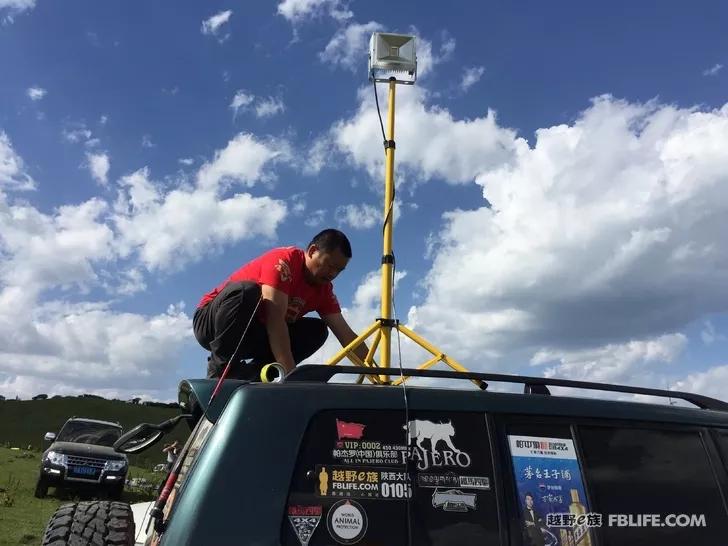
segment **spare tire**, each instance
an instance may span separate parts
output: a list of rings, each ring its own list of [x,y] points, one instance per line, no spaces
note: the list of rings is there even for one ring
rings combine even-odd
[[[132,510],[129,504],[120,502],[100,501],[92,501],[64,505],[58,508],[48,523],[43,537],[42,546],[91,545],[106,546],[134,546],[135,532]]]

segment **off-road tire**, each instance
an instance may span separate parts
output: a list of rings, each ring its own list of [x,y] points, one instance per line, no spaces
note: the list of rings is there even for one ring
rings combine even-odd
[[[35,498],[45,498],[47,495],[49,486],[48,483],[44,477],[40,476],[37,481],[34,493]]]
[[[91,501],[64,505],[57,509],[47,525],[43,538],[42,546],[134,546],[135,532],[132,510],[127,503],[105,501]]]

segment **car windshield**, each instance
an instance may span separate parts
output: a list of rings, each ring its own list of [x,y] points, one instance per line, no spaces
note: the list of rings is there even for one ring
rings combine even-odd
[[[82,421],[69,421],[64,426],[60,432],[57,441],[81,443],[105,446],[111,447],[121,434],[121,428],[113,425]]]

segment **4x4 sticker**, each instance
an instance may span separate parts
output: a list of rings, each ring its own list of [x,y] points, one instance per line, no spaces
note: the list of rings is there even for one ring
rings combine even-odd
[[[441,508],[445,511],[466,512],[469,510],[476,510],[476,505],[477,497],[476,493],[465,493],[459,490],[452,489],[443,491],[437,489],[433,492],[432,499],[432,506],[436,508]]]
[[[288,518],[291,525],[302,546],[307,546],[322,516],[322,506],[304,506],[294,505],[288,507]]]
[[[329,511],[327,517],[327,527],[330,534],[333,539],[340,544],[349,545],[359,542],[365,536],[368,526],[368,522],[366,513],[360,504],[352,500],[342,500],[334,504]]]

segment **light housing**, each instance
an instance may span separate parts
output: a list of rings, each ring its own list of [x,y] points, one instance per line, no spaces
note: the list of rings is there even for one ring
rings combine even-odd
[[[127,467],[127,462],[124,460],[107,460],[105,464],[105,469],[111,471],[119,471]]]
[[[388,82],[393,77],[399,83],[411,85],[415,83],[417,74],[417,65],[415,37],[410,35],[382,33],[373,33],[370,40],[369,65],[369,80],[377,82]]]
[[[54,464],[61,465],[65,465],[67,460],[66,454],[59,453],[54,451],[49,451],[46,456],[46,459],[50,462]]]

